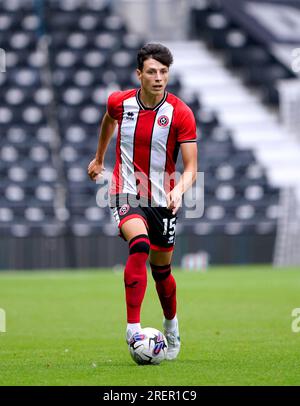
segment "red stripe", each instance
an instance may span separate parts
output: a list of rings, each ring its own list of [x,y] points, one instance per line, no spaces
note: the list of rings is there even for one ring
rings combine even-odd
[[[171,125],[170,132],[169,134],[166,149],[166,157],[165,172],[164,185],[164,189],[167,195],[174,187],[175,185],[175,165],[174,160],[173,158],[176,145],[176,136],[173,129],[172,122]]]
[[[137,239],[130,244],[129,245],[130,248],[136,244],[136,243],[141,242],[145,242],[149,244],[149,239],[147,238],[141,238]]]
[[[118,132],[118,137],[116,149],[116,158],[117,156],[115,167],[116,185],[117,185],[116,192],[117,194],[122,192],[123,186],[123,180],[121,170],[121,158],[120,143],[121,141],[120,128]]]
[[[162,247],[152,244],[150,245],[150,249],[151,249],[155,251],[169,252],[173,250],[174,248],[174,246],[166,248],[167,247]]]
[[[151,144],[153,129],[156,116],[156,112],[151,110],[141,110],[138,119],[135,131],[134,146],[134,156],[133,160],[136,177],[138,181],[138,185],[137,188],[140,195],[144,197],[151,197],[151,187],[149,179],[150,171]]]
[[[146,219],[142,216],[138,214],[132,214],[122,219],[119,224],[118,227],[121,228],[124,223],[129,220],[133,218],[140,218],[144,223],[147,229],[148,229],[148,225]]]
[[[113,176],[111,184],[111,189],[110,193],[113,194],[118,194],[122,192],[123,185],[123,181],[121,169],[121,152],[120,148],[121,136],[121,127],[122,119],[118,125],[118,136],[116,146],[116,161],[113,173]]]

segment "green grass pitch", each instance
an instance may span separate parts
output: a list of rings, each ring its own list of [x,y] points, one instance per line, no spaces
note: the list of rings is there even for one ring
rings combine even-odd
[[[205,273],[175,271],[178,289],[178,311],[181,329],[182,351],[176,361],[166,361],[158,366],[137,366],[131,359],[125,343],[125,310],[122,273],[109,271],[0,272],[0,307],[6,311],[6,333],[0,333],[0,385],[96,385],[103,386],[126,385],[169,385],[300,385],[300,333],[293,333],[291,327],[293,319],[291,313],[294,308],[300,308],[300,269],[273,270],[266,266],[251,267],[229,267],[211,268]],[[147,291],[142,310],[142,325],[162,329],[162,315],[152,279],[149,273]]]

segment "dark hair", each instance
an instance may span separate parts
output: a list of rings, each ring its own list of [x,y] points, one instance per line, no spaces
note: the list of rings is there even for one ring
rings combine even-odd
[[[172,54],[168,48],[160,44],[156,43],[149,43],[142,47],[139,51],[137,55],[137,67],[140,71],[141,70],[143,69],[144,61],[148,59],[152,58],[156,60],[164,65],[168,67],[173,63],[173,58]]]

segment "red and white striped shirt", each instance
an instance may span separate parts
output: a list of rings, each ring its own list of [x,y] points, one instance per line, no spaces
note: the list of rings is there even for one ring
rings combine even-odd
[[[194,116],[191,110],[186,104],[173,94],[165,92],[163,99],[153,108],[146,108],[140,100],[140,89],[114,92],[109,96],[107,109],[110,116],[118,121],[118,133],[116,149],[116,163],[114,169],[110,192],[111,195],[126,193],[152,199],[158,206],[167,207],[166,194],[175,186],[175,179],[171,177],[175,172],[175,168],[180,142],[196,142],[196,125]]]

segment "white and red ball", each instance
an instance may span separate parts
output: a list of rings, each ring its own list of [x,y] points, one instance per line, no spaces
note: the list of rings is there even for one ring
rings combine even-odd
[[[129,348],[132,359],[138,364],[141,365],[152,364],[156,365],[161,363],[166,357],[168,346],[167,341],[163,333],[158,330],[154,328],[147,327],[142,329],[139,333],[135,333],[131,339],[129,343]]]

